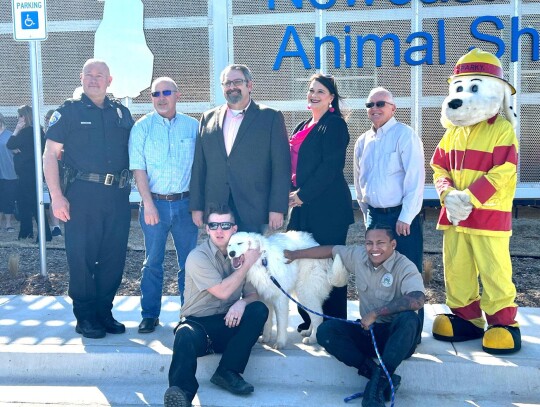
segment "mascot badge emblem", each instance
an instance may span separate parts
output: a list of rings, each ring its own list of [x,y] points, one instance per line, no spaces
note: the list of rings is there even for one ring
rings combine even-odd
[[[496,56],[478,49],[474,49],[459,59],[452,75],[448,80],[449,92],[442,105],[441,122],[446,131],[435,151],[431,163],[434,173],[434,181],[442,206],[437,227],[444,232],[443,248],[447,303],[453,314],[437,315],[433,325],[433,334],[436,339],[447,341],[462,341],[481,338],[483,351],[493,354],[509,354],[521,349],[521,336],[519,326],[516,321],[517,309],[515,302],[516,290],[512,280],[512,268],[509,249],[509,241],[512,231],[511,224],[512,208],[517,179],[518,144],[514,129],[515,116],[511,102],[515,89],[504,79],[501,63]],[[482,283],[482,294],[480,294],[478,277]],[[505,117],[498,115],[502,109]]]

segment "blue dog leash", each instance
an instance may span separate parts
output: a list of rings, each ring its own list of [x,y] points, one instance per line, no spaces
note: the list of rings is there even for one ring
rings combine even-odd
[[[268,273],[270,279],[286,296],[304,310],[311,313],[325,318],[344,322],[356,325],[361,325],[359,321],[353,321],[341,318],[334,317],[319,313],[306,307],[295,299],[287,292],[283,289],[277,280],[273,276]],[[395,395],[395,389],[389,373],[382,360],[382,358],[378,349],[372,325],[369,328],[373,345],[380,364],[389,382],[391,390],[391,407],[394,407]],[[355,399],[363,396],[363,392],[359,392],[344,398],[344,402],[348,402]],[[261,261],[263,266],[267,269],[268,262],[266,257],[263,257]]]

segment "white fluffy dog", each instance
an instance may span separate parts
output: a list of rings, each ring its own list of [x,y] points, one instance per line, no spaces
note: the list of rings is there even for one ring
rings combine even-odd
[[[284,290],[291,294],[295,292],[299,302],[312,310],[322,313],[322,304],[329,294],[333,286],[341,287],[348,283],[348,273],[338,256],[334,261],[327,259],[301,259],[287,264],[287,260],[283,254],[283,250],[296,250],[310,248],[318,245],[310,233],[291,231],[286,233],[274,234],[267,238],[262,235],[254,233],[238,232],[231,237],[228,246],[228,253],[234,268],[239,268],[243,263],[243,254],[249,249],[261,249],[261,256],[248,272],[247,277],[269,309],[269,317],[264,327],[262,341],[266,343],[270,342],[271,336],[273,315],[275,311],[277,323],[277,338],[273,348],[279,349],[286,345],[287,339],[289,300],[270,279],[269,274],[274,276]],[[323,322],[323,317],[310,313],[311,321],[310,329],[302,332],[304,343],[316,343],[316,334],[318,326]]]

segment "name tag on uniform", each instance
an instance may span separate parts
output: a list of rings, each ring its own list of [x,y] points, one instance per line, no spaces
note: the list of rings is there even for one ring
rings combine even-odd
[[[93,123],[91,122],[81,122],[82,125],[90,125]]]

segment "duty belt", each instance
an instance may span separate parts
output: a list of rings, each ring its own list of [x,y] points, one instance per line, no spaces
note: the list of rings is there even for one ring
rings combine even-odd
[[[127,186],[130,182],[131,174],[127,168],[118,173],[108,173],[104,174],[87,172],[78,172],[75,178],[80,180],[103,184],[107,186],[118,185],[118,188],[123,188]]]

